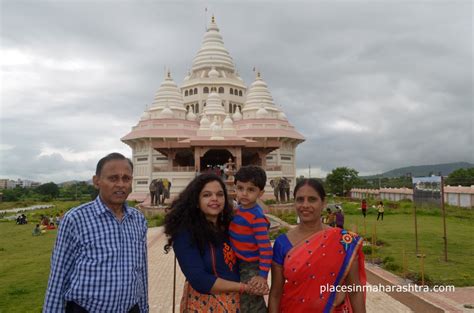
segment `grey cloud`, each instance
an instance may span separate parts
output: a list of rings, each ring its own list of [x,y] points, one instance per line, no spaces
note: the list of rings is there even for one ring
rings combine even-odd
[[[163,79],[165,67],[170,67],[176,83],[180,84],[200,47],[205,25],[214,12],[226,45],[244,81],[250,86],[255,77],[254,66],[261,70],[276,103],[282,106],[290,121],[308,139],[298,147],[297,167],[306,168],[309,163],[326,171],[338,166],[352,166],[362,173],[378,173],[397,167],[419,164],[458,161],[474,161],[473,151],[472,36],[472,3],[468,1],[412,2],[389,1],[380,3],[374,1],[334,2],[224,2],[158,1],[142,3],[98,1],[2,1],[1,49],[14,49],[60,62],[76,58],[101,65],[102,70],[73,71],[43,68],[39,73],[30,67],[2,67],[2,75],[18,73],[15,89],[2,87],[1,142],[16,148],[1,151],[0,176],[44,178],[54,172],[59,177],[73,177],[94,169],[96,160],[69,162],[54,154],[37,158],[44,144],[81,153],[97,150],[102,146],[126,151],[128,147],[119,141],[138,120],[146,105],[151,105],[155,93]],[[339,119],[366,126],[366,131],[336,130],[332,127]],[[39,76],[39,80],[28,77],[29,73]],[[207,5],[209,9],[205,22],[204,9]]]

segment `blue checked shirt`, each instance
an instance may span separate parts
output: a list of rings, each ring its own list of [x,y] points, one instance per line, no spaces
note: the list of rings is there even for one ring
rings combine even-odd
[[[127,312],[134,305],[138,303],[141,313],[148,312],[147,252],[146,243],[147,223],[142,213],[124,204],[124,215],[122,221],[118,221],[113,214],[98,197],[93,201],[75,208],[66,213],[62,221],[51,260],[51,270],[44,304],[43,312],[64,312],[66,301],[73,301],[90,312],[107,312],[114,313]]]

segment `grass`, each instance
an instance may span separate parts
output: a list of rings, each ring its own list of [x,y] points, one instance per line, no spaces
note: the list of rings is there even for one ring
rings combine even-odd
[[[70,209],[82,203],[78,201],[54,201],[45,204],[54,204],[53,208],[24,212],[29,222],[27,225],[18,225],[13,221],[0,221],[0,313],[9,312],[41,312],[50,269],[50,258],[58,230],[49,230],[44,235],[35,237],[31,234],[35,224],[39,222],[41,215],[54,216],[62,211],[64,213]],[[0,210],[19,207],[24,207],[43,203],[21,201],[23,202],[12,202],[0,203]],[[163,226],[164,214],[158,214],[147,218],[149,227]]]
[[[455,217],[446,217],[448,245],[448,262],[444,262],[444,247],[442,217],[417,214],[419,252],[426,255],[424,262],[426,277],[429,283],[436,284],[452,284],[456,286],[474,286],[474,269],[471,264],[474,256],[474,243],[472,239],[472,220]],[[366,219],[366,236],[371,237],[375,227],[377,241],[388,243],[377,248],[375,257],[385,260],[383,264],[385,268],[399,275],[403,275],[403,251],[405,251],[407,273],[411,275],[421,272],[421,260],[416,255],[416,248],[413,215],[403,214],[393,214],[384,216],[384,221],[376,221],[376,214],[369,214]],[[364,236],[364,224],[362,215],[346,215],[346,227],[351,228],[356,225],[360,234]],[[366,253],[366,259],[371,260],[371,253]]]
[[[34,225],[41,214],[54,215],[60,211],[64,212],[80,203],[75,201],[63,202],[56,201],[53,208],[25,213],[30,221],[28,225],[17,225],[12,221],[0,223],[0,312],[40,312],[42,306],[48,278],[51,254],[57,232],[53,230],[35,238],[31,235]],[[470,210],[448,207],[447,212],[448,262],[443,262],[443,230],[440,209],[423,208],[418,210],[419,250],[426,255],[425,261],[426,279],[432,284],[453,284],[457,286],[474,286],[474,269],[471,264],[474,254],[474,243],[472,239],[472,225],[474,221],[474,210]],[[374,225],[376,225],[378,247],[376,251],[376,256],[385,268],[400,275],[403,271],[403,248],[406,252],[409,274],[412,279],[419,279],[420,260],[415,255],[413,216],[410,202],[386,203],[386,211],[383,222],[377,222],[375,209],[370,209],[367,218],[367,233],[364,234],[363,218],[360,212],[358,202],[343,202],[346,228],[357,226],[359,234],[371,237]],[[150,227],[162,225],[164,216],[160,214],[147,219]],[[281,216],[287,222],[295,225],[296,219],[294,213],[287,213]],[[366,259],[371,260],[370,248],[365,247]],[[20,207],[24,205],[15,205],[11,207]],[[0,210],[5,208],[0,205]]]
[[[34,227],[33,224],[21,225],[16,225],[15,222],[0,222],[0,305],[0,312],[41,312],[43,301],[48,279],[51,254],[57,232],[56,230],[47,231],[43,236],[32,237],[31,233]]]
[[[426,255],[424,260],[425,280],[430,284],[452,284],[456,286],[474,286],[474,269],[472,265],[474,254],[474,242],[472,238],[474,215],[474,210],[464,209],[447,206],[446,211],[446,217],[448,245],[448,262],[444,262],[444,247],[442,213],[439,208],[417,208],[417,215],[419,252]],[[369,208],[366,220],[366,231],[364,227],[364,219],[360,210],[360,202],[349,201],[340,199],[333,199],[335,203],[343,203],[345,218],[345,228],[350,229],[356,228],[359,234],[370,240],[375,226],[377,245],[375,256],[384,268],[398,275],[403,275],[404,271],[403,251],[405,251],[406,265],[406,272],[407,276],[416,280],[420,279],[420,271],[421,263],[416,254],[413,211],[413,204],[409,201],[392,202],[384,200],[385,208],[384,221],[376,221],[377,214],[376,209],[371,208],[375,201],[369,202]],[[294,213],[285,213],[278,217],[292,224],[296,218]],[[372,259],[370,247],[364,247],[367,261]]]

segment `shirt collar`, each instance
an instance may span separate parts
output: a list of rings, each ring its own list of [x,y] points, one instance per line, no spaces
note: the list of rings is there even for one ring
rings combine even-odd
[[[105,214],[108,212],[113,213],[111,209],[107,207],[107,205],[101,200],[100,195],[98,195],[95,200],[94,203],[94,208],[97,215]],[[124,218],[128,216],[128,215],[132,215],[132,211],[128,205],[128,204],[126,201],[123,205],[124,213]]]

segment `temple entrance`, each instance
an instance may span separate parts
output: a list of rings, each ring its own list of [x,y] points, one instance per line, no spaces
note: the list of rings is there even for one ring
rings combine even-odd
[[[251,165],[263,166],[262,165],[262,161],[257,151],[253,150],[244,150],[242,153],[242,166]]]
[[[194,154],[192,150],[182,150],[184,151],[179,151],[177,152],[173,161],[173,166],[178,166],[183,167],[185,166],[190,167],[194,167]]]
[[[212,149],[208,151],[207,151],[201,159],[200,168],[201,168],[201,172],[205,172],[206,170],[214,168],[223,166],[224,164],[228,162],[229,158],[234,159],[232,155],[228,150],[222,149]]]

